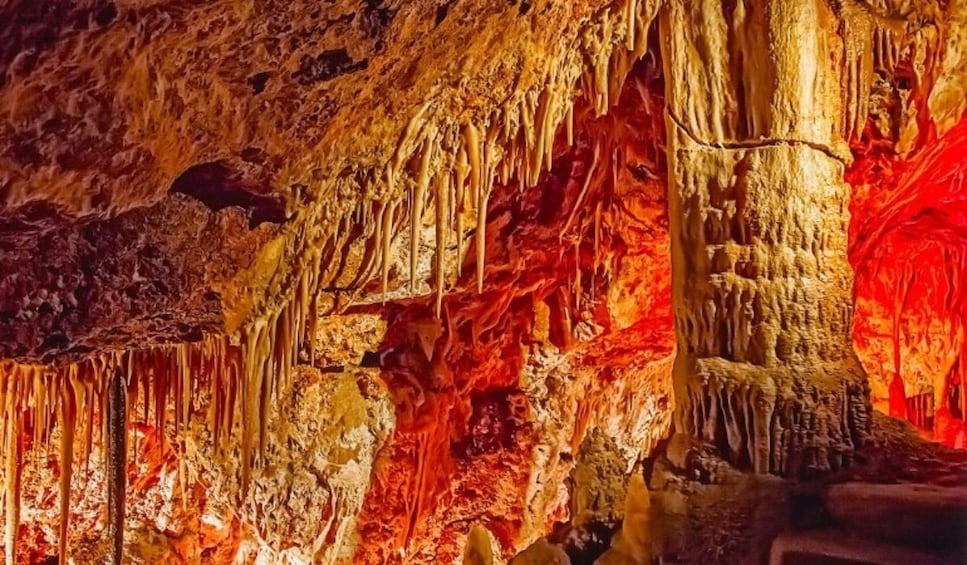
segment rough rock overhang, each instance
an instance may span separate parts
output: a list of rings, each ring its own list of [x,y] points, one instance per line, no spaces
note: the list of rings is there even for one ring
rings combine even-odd
[[[476,206],[495,176],[518,175],[531,185],[549,157],[552,135],[582,93],[603,113],[634,59],[644,53],[647,29],[656,9],[656,2],[437,2],[185,2],[11,3],[2,11],[6,50],[2,51],[0,213],[4,227],[0,291],[0,357],[29,362],[93,351],[199,339],[200,333],[232,333],[292,298],[305,265],[322,263],[317,287],[355,290],[390,267],[387,251],[414,216],[418,222],[438,181],[465,203],[460,230],[473,226]]]

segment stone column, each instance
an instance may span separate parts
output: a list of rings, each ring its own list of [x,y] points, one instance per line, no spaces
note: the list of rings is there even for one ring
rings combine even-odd
[[[674,372],[676,430],[715,443],[734,465],[757,472],[796,476],[844,466],[869,433],[869,406],[866,376],[851,347],[853,273],[847,259],[847,240],[849,187],[843,180],[844,161],[850,157],[841,133],[845,128],[843,91],[840,86],[843,47],[835,15],[823,0],[678,0],[664,3],[660,24],[666,81],[673,302],[678,348]]]

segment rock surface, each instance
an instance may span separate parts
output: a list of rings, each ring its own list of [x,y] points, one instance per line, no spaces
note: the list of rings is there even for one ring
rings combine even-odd
[[[964,532],[967,527],[967,487],[957,487],[910,483],[902,484],[845,483],[832,486],[825,494],[825,505],[834,520],[844,529],[871,539],[911,547],[940,549],[959,548],[965,545]]]
[[[713,563],[758,558],[798,503],[795,483],[735,470],[810,478],[853,472],[859,479],[963,481],[963,472],[935,472],[932,451],[909,445],[911,429],[896,429],[897,442],[870,433],[870,400],[949,443],[963,442],[967,399],[965,190],[964,0],[587,1],[377,0],[294,1],[12,0],[0,6],[0,403],[7,562],[40,561],[61,553],[105,563],[121,546],[135,562],[215,562],[434,563],[507,559],[526,548],[558,560],[555,533],[594,543],[563,545],[593,560],[623,518],[609,558],[638,560],[661,554]]]

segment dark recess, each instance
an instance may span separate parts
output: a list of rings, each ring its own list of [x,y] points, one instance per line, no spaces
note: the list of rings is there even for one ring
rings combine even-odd
[[[368,65],[368,59],[354,61],[345,48],[327,50],[315,56],[306,55],[301,59],[299,69],[292,75],[300,84],[306,85],[316,82],[324,82],[342,75],[366,69]]]
[[[107,5],[98,11],[95,16],[95,21],[98,25],[103,27],[109,25],[117,17],[118,13],[116,5],[112,2]]]
[[[170,191],[187,195],[197,199],[210,209],[216,211],[232,206],[236,206],[245,209],[249,217],[251,229],[264,222],[282,223],[287,220],[284,203],[275,197],[259,194],[249,189],[240,177],[228,168],[224,163],[217,161],[193,166],[180,175],[172,185]]]
[[[269,72],[260,72],[251,76],[249,79],[250,84],[252,85],[253,93],[257,95],[264,91],[270,76]]]
[[[380,361],[378,352],[369,351],[365,351],[360,362],[360,367],[377,368],[380,366]]]
[[[438,25],[444,21],[448,13],[450,2],[441,5],[437,7],[436,11],[435,20],[435,25],[439,26]]]

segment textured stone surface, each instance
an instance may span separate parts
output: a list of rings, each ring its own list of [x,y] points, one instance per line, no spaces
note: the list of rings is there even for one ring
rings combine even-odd
[[[0,237],[0,268],[5,274],[0,285],[0,356],[22,359],[80,359],[108,344],[139,349],[160,342],[197,341],[203,332],[219,332],[225,328],[225,303],[250,301],[232,284],[245,283],[247,269],[257,269],[266,259],[257,252],[278,230],[268,223],[250,231],[244,214],[234,207],[215,214],[193,198],[173,193],[151,206],[126,212],[108,220],[79,222],[56,213],[46,204],[31,205],[4,219]]]
[[[963,533],[967,527],[967,488],[912,483],[891,485],[884,484],[846,483],[832,486],[824,495],[825,505],[835,522],[847,531],[892,544],[921,548],[953,548],[964,549]]]
[[[733,13],[702,10],[699,3],[671,3],[663,10],[664,38],[674,48],[665,54],[665,66],[676,71],[668,80],[669,153],[673,294],[679,350],[675,368],[676,428],[726,447],[731,463],[757,471],[790,475],[827,470],[845,464],[868,433],[869,413],[865,375],[851,348],[852,274],[846,255],[846,209],[849,191],[842,179],[842,108],[836,96],[817,96],[807,88],[838,91],[840,61],[827,55],[835,39],[835,17],[822,2],[773,2],[767,12],[737,8]],[[698,46],[726,40],[726,28],[765,30],[733,44],[731,49],[701,50]],[[686,86],[703,83],[703,76],[716,76],[704,91]],[[691,21],[696,13],[706,19]]]
[[[961,427],[964,412],[963,227],[957,144],[964,126],[963,2],[902,0],[490,2],[478,0],[236,2],[12,0],[0,7],[0,362],[7,560],[39,560],[53,556],[63,526],[71,553],[101,563],[121,541],[133,561],[450,562],[498,562],[531,545],[552,560],[561,553],[531,543],[561,531],[588,532],[602,546],[622,513],[626,521],[608,559],[637,560],[660,554],[716,563],[752,558],[785,523],[788,487],[732,467],[795,476],[827,473],[863,459],[891,463],[861,478],[908,476],[919,453],[892,442],[888,456],[870,441],[866,377],[852,351],[853,276],[847,259],[847,165],[862,229],[851,231],[850,259],[859,273],[855,341],[873,364],[875,400],[896,389],[934,396],[939,407],[934,432]],[[632,471],[669,433],[674,408],[677,433],[663,450],[673,470],[649,495]],[[887,364],[881,338],[892,315],[906,342],[903,359]],[[124,379],[131,410],[107,401],[106,384]],[[904,284],[918,264],[931,265],[918,287]],[[127,415],[129,432],[96,430]],[[891,305],[897,287],[923,289]],[[660,36],[647,33],[661,3]],[[116,453],[127,438],[130,461]]]
[[[405,169],[414,153],[430,154],[430,144],[446,144],[451,155],[466,124],[477,124],[487,141],[491,119],[509,132],[525,124],[530,130],[556,128],[572,98],[555,81],[571,86],[584,67],[583,53],[592,51],[600,96],[607,98],[610,52],[638,25],[639,5],[647,27],[649,2],[610,6],[609,2],[520,4],[413,2],[266,3],[92,2],[9,3],[2,7],[4,44],[0,90],[0,155],[0,218],[13,234],[1,266],[16,279],[34,276],[20,220],[37,216],[45,224],[65,217],[61,239],[82,238],[85,224],[110,233],[117,246],[100,252],[99,261],[119,264],[140,239],[136,233],[113,228],[112,218],[170,199],[170,191],[190,194],[212,209],[195,222],[219,223],[223,206],[240,206],[252,222],[285,223],[271,235],[239,242],[248,230],[236,228],[232,236],[242,247],[226,257],[228,268],[192,284],[172,285],[167,294],[116,302],[111,286],[101,291],[90,277],[58,283],[42,276],[47,294],[38,300],[54,313],[39,316],[19,286],[5,291],[3,333],[16,338],[2,342],[0,356],[36,360],[64,349],[43,339],[65,325],[69,337],[95,348],[139,345],[137,339],[172,340],[180,327],[232,333],[292,293],[308,245],[329,249],[323,285],[360,285],[366,250],[352,244],[362,232],[371,236],[376,219],[358,210],[374,208],[391,223],[394,215],[386,206],[399,200],[418,176]],[[123,332],[99,335],[71,325],[70,312],[61,315],[59,304],[71,304],[78,286],[95,287],[78,310],[111,310]],[[203,255],[220,253],[221,238],[179,228],[180,216],[157,228],[182,245],[192,242]],[[540,125],[520,116],[519,104],[537,105],[537,94],[547,88],[563,99]],[[180,255],[169,259],[167,281],[191,280],[199,260]],[[69,264],[84,264],[83,250],[68,246],[60,253]],[[206,295],[211,302],[203,317],[180,305],[203,302]],[[154,312],[154,327],[133,320],[141,310]],[[384,229],[395,237],[404,224],[401,217]]]
[[[581,528],[593,521],[605,523],[613,527],[619,522],[624,501],[627,496],[626,462],[622,460],[617,446],[601,430],[596,428],[587,435],[581,445],[577,454],[577,462],[570,476],[570,524],[576,528]]]
[[[621,528],[612,539],[611,548],[595,561],[596,565],[617,565],[652,562],[657,552],[655,533],[660,530],[655,521],[660,518],[652,508],[651,497],[642,473],[637,469],[630,475]]]
[[[509,561],[509,565],[571,565],[571,561],[562,548],[548,544],[546,540],[542,539],[537,541],[519,554]]]
[[[287,559],[294,562],[330,563],[350,561],[359,541],[356,531],[356,517],[361,509],[377,454],[392,432],[395,422],[390,399],[373,370],[336,374],[320,374],[306,368],[299,371],[287,396],[278,406],[279,414],[269,432],[269,451],[266,467],[254,476],[251,492],[241,514],[242,519],[256,528],[260,545],[258,553],[266,553],[269,560]]]

